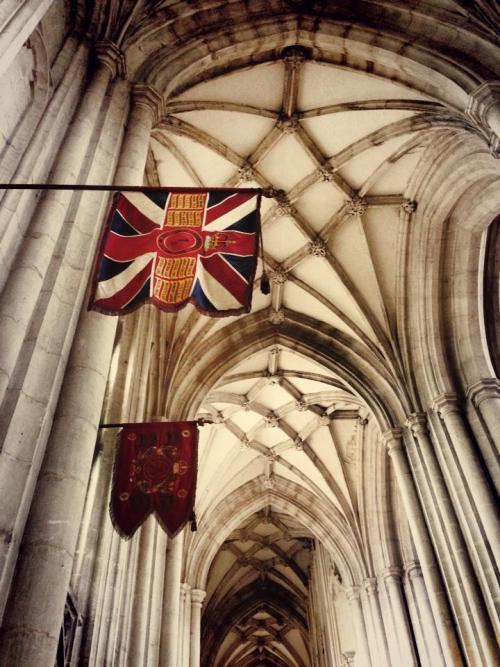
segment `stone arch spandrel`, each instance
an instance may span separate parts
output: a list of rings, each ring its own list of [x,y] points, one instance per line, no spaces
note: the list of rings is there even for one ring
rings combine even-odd
[[[278,326],[269,323],[269,312],[265,310],[247,316],[228,325],[200,343],[200,350],[193,348],[184,356],[174,372],[168,395],[168,409],[180,414],[185,418],[191,418],[196,412],[202,399],[214,385],[234,364],[243,359],[251,352],[277,342],[281,342],[293,351],[307,356],[338,374],[365,402],[375,416],[381,432],[403,421],[409,408],[409,403],[403,388],[398,385],[386,366],[360,344],[339,330],[293,311],[288,311],[284,322]]]
[[[417,210],[409,233],[406,251],[407,272],[407,288],[404,296],[407,307],[407,320],[404,326],[404,345],[408,349],[415,379],[423,404],[428,403],[443,392],[466,391],[468,386],[492,373],[481,334],[482,305],[479,301],[479,280],[481,273],[481,238],[488,225],[500,209],[500,163],[492,157],[482,141],[467,131],[436,130],[435,139],[425,151],[418,169],[410,182],[406,195],[417,201]]]
[[[346,586],[358,584],[369,575],[359,547],[354,541],[346,523],[334,519],[332,509],[302,486],[276,475],[274,488],[263,491],[258,480],[253,480],[239,488],[220,502],[210,511],[200,517],[198,532],[191,534],[187,544],[184,580],[193,587],[205,589],[210,566],[216,554],[228,535],[251,515],[268,506],[294,517],[311,531],[316,539],[323,544],[337,565],[341,576]]]

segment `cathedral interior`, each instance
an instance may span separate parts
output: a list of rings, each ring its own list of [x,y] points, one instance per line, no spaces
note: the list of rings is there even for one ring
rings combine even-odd
[[[0,666],[7,667],[493,667],[500,665],[498,486],[500,430],[500,18],[497,0],[3,0],[0,7]],[[87,310],[96,251],[111,198],[108,191],[8,188],[6,184],[36,184],[264,188],[261,213],[263,256],[258,262],[251,311],[241,316],[205,317],[190,304],[174,313],[146,305],[129,315],[112,317]],[[108,508],[118,431],[100,424],[201,419],[195,532],[188,526],[170,539],[152,515],[129,541],[113,529]],[[260,291],[263,272],[270,276],[270,295]]]

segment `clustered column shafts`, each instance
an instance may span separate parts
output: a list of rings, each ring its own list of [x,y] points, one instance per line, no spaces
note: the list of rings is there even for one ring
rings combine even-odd
[[[11,275],[0,301],[0,336],[3,342],[0,348],[0,396],[3,437],[3,446],[0,455],[0,488],[9,490],[9,503],[5,503],[0,527],[3,533],[12,537],[0,546],[1,583],[0,588],[0,609],[3,609],[22,532],[48,435],[81,304],[90,267],[92,249],[89,239],[98,238],[98,229],[94,229],[93,216],[98,215],[104,199],[83,197],[66,248],[66,255],[59,268],[49,301],[41,319],[25,373],[16,377],[17,400],[11,401],[6,392],[13,389],[13,375],[17,364],[21,363],[23,345],[28,343],[35,321],[34,317],[44,280],[52,262],[58,264],[54,255],[58,238],[71,201],[71,194],[51,192],[40,204],[20,253],[19,265]],[[56,172],[70,181],[80,172],[91,137],[96,131],[99,114],[112,74],[110,66],[102,64],[96,70],[58,156]],[[107,156],[103,168],[99,164],[99,153],[94,162],[94,175],[107,181],[113,162],[113,154],[120,137],[116,130],[116,120],[108,115],[102,150]],[[120,114],[118,106],[115,113]]]
[[[402,443],[402,429],[392,429],[383,434],[384,441],[391,459],[397,483],[419,559],[428,587],[429,600],[435,617],[441,645],[441,657],[435,656],[436,664],[440,658],[443,667],[448,664],[461,665],[462,661],[461,653],[451,621],[446,594],[443,587],[439,571],[423,514]]]
[[[179,618],[183,610],[181,604],[181,576],[183,541],[183,532],[168,541],[163,599],[162,622],[159,667],[176,667],[180,648]]]
[[[496,660],[491,638],[493,633],[489,619],[480,597],[477,581],[457,518],[439,465],[436,459],[427,425],[426,414],[414,414],[407,420],[407,424],[416,440],[417,446],[409,445],[409,452],[421,495],[428,510],[428,519],[433,525],[433,536],[443,566],[451,561],[445,569],[450,600],[459,621],[463,641],[471,655],[475,655],[479,665],[484,661],[494,664]],[[447,555],[447,547],[452,548],[453,558],[449,559]],[[468,609],[474,609],[473,615],[468,613]]]
[[[362,608],[360,596],[360,586],[354,586],[347,590],[346,594],[351,606],[353,614],[356,638],[356,642],[360,656],[359,663],[361,667],[372,667],[372,663],[370,655],[370,651],[367,636],[367,631]]]
[[[85,311],[81,317],[66,376],[57,419],[54,424],[29,526],[24,541],[23,554],[5,618],[3,641],[0,650],[1,664],[21,664],[25,666],[54,663],[60,627],[80,520],[86,491],[116,327],[116,320]],[[127,177],[136,182],[141,179],[145,164],[149,137],[154,120],[153,109],[143,103],[135,105],[130,114],[119,165],[115,178],[123,182]],[[39,613],[45,606],[48,598],[52,602],[54,613]],[[69,457],[67,443],[78,440],[79,447],[70,449],[74,456]],[[98,84],[110,80],[99,69]],[[76,479],[72,467],[79,471]],[[59,526],[48,531],[50,525]],[[74,430],[78,428],[78,439]]]

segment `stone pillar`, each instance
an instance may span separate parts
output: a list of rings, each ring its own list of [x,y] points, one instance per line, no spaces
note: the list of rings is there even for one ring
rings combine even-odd
[[[392,567],[385,570],[382,574],[394,622],[393,628],[399,650],[400,660],[400,664],[406,667],[417,667],[418,663],[416,657],[411,636],[409,622],[403,598],[403,592],[401,588],[401,577],[400,568]]]
[[[189,667],[200,667],[200,652],[201,630],[201,609],[203,601],[206,595],[206,592],[200,589],[191,589],[191,609],[190,642],[190,656]]]
[[[462,472],[461,478],[466,484],[469,494],[464,492],[454,484],[459,501],[466,507],[465,503],[469,504],[469,495],[472,495],[474,514],[467,518],[479,520],[483,525],[491,546],[493,553],[500,554],[500,534],[497,516],[497,504],[485,475],[477,454],[477,445],[471,441],[471,436],[465,425],[463,416],[457,398],[454,394],[443,394],[435,399],[432,407],[439,415],[456,453],[456,458]]]
[[[0,664],[28,667],[54,664],[60,628],[83,507],[116,328],[116,319],[85,310],[81,316],[71,355],[51,436],[23,544],[23,550],[18,565],[18,572],[9,603],[0,650]],[[127,176],[136,183],[142,178],[146,160],[150,134],[159,100],[158,94],[140,90],[130,115],[116,179],[122,181]],[[51,607],[49,613],[46,606],[49,600]]]
[[[0,612],[4,607],[11,576],[51,426],[56,404],[91,266],[92,239],[95,243],[99,235],[95,220],[99,218],[104,201],[101,195],[89,197],[88,193],[81,198],[70,232],[63,259],[56,262],[58,270],[48,298],[40,297],[47,307],[38,309],[37,302],[44,275],[50,263],[72,194],[58,200],[56,192],[50,192],[40,206],[21,254],[19,270],[13,272],[0,304],[0,337],[7,335],[0,347],[0,366],[5,362],[4,369],[7,375],[0,374],[5,381],[0,390],[0,396],[10,383],[8,395],[2,406],[0,431],[3,443],[0,459],[0,489],[9,489],[0,520]],[[60,155],[59,169],[68,177],[69,173],[78,174],[97,120],[97,115],[111,75],[110,66],[101,64],[83,99],[83,110],[89,113],[88,119],[77,113],[76,124],[70,131]],[[124,123],[127,103],[127,91],[115,85],[110,106],[104,120],[105,130],[98,135],[101,139],[95,151],[90,173],[97,180],[111,181]],[[11,382],[19,351],[25,343],[30,346],[27,364],[22,373],[16,373],[16,380]],[[68,151],[75,149],[74,162]],[[84,144],[83,150],[78,144],[79,137]],[[34,308],[38,312],[32,322]],[[25,330],[32,327],[33,335]],[[32,289],[29,298],[24,296]],[[98,110],[90,109],[95,104]]]
[[[7,176],[3,182],[12,181],[21,182],[44,182],[49,180],[50,168],[61,145],[81,94],[87,68],[88,48],[84,42],[77,47],[76,52],[72,52],[72,40],[68,37],[68,41],[58,57],[55,65],[63,66],[65,70],[61,80],[56,82],[54,93],[45,108],[28,145],[20,158],[14,173]],[[0,289],[2,289],[10,275],[10,270],[17,258],[17,252],[23,240],[38,201],[39,193],[29,190],[5,190],[1,196],[0,215]],[[68,56],[71,57],[69,64],[65,63]]]
[[[169,541],[166,534],[157,521],[155,521],[155,547],[153,557],[153,570],[150,589],[151,595],[149,617],[149,626],[146,667],[159,667],[161,658],[161,637],[164,621],[163,608],[167,546]]]
[[[191,588],[188,584],[184,584],[185,597],[184,612],[182,631],[180,635],[182,639],[182,658],[178,663],[178,667],[186,667],[190,666],[190,644],[191,622],[191,615],[192,611],[191,604]]]
[[[353,614],[356,638],[356,650],[357,662],[356,667],[372,667],[372,663],[369,648],[367,634],[360,597],[360,587],[354,586],[346,591],[346,596],[350,603]]]
[[[363,586],[369,602],[374,633],[378,650],[379,660],[379,664],[390,666],[391,664],[382,616],[380,601],[378,595],[378,590],[377,583],[375,578],[370,578],[365,580]]]
[[[453,626],[451,612],[444,589],[427,528],[405,452],[402,445],[402,429],[391,429],[383,434],[383,439],[391,459],[396,480],[421,566],[428,586],[430,600],[439,634],[444,664],[458,667],[464,664]]]
[[[29,37],[54,1],[55,0],[3,0],[2,7],[0,7],[0,76],[6,71],[23,45]]]
[[[181,589],[181,576],[183,545],[183,534],[182,532],[173,539],[169,539],[166,557],[162,616],[162,629],[161,634],[159,667],[176,667],[179,650],[180,639],[179,628]],[[185,598],[185,590],[183,592]]]
[[[498,491],[500,491],[500,473],[497,454],[500,449],[500,380],[496,378],[485,378],[475,383],[468,388],[467,393],[467,397],[473,404],[480,417],[489,440],[493,443],[489,450],[482,448],[484,458],[490,473]]]
[[[186,619],[186,610],[189,605],[190,608],[189,590],[191,589],[187,583],[182,583],[180,586],[180,592],[179,613],[177,626],[178,642],[178,646],[176,667],[183,667],[186,663],[185,658],[185,642],[184,642]]]
[[[435,622],[430,605],[425,584],[420,566],[417,562],[412,562],[407,565],[406,570],[406,577],[408,585],[412,592],[416,614],[413,625],[418,646],[419,657],[423,667],[434,667],[438,665],[444,665],[441,653],[440,643]]]
[[[494,664],[492,644],[493,629],[489,620],[460,526],[457,519],[427,428],[427,420],[425,414],[414,414],[406,421],[417,441],[413,456],[421,461],[417,474],[421,494],[428,509],[428,516],[433,522],[433,536],[440,555],[441,566],[447,583],[448,592],[460,630],[464,649],[471,661],[488,662],[488,658]]]
[[[4,398],[6,389],[15,367],[27,328],[29,325],[70,204],[73,197],[73,191],[62,191],[52,190],[46,192],[38,208],[16,262],[16,266],[6,285],[0,301],[0,337],[5,341],[0,350],[0,403]],[[92,77],[83,97],[80,102],[61,149],[58,154],[52,179],[54,183],[71,184],[77,182],[98,118],[109,83],[115,71],[110,64],[110,59],[106,57],[100,63]]]
[[[153,559],[155,554],[154,545],[156,519],[150,515],[141,528],[137,539],[139,544],[136,575],[133,584],[134,593],[133,598],[132,618],[128,656],[131,665],[142,665],[146,664],[148,642],[147,638],[150,620],[149,611],[150,590],[152,578]]]

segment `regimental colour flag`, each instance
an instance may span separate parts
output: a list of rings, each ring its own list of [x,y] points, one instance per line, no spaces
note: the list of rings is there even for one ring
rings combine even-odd
[[[108,314],[127,314],[146,302],[168,311],[177,310],[191,301],[203,314],[213,316],[233,315],[249,312],[256,268],[260,228],[259,210],[260,194],[254,190],[216,190],[180,192],[176,189],[135,192],[120,192],[115,196],[98,258],[94,281],[95,289],[89,308]]]
[[[193,515],[196,489],[198,430],[196,421],[176,422],[133,423],[125,425],[122,431],[115,460],[113,485],[110,502],[110,512],[112,521],[119,534],[126,539],[130,538],[149,515],[153,512],[160,524],[170,537],[174,537]]]

